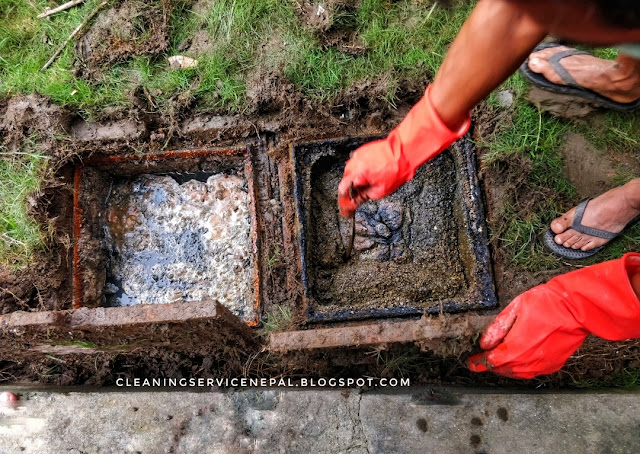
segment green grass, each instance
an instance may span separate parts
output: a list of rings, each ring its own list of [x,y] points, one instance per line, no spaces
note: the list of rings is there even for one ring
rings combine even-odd
[[[499,244],[506,250],[510,252],[512,261],[528,270],[548,269],[558,266],[558,260],[543,249],[537,238],[547,228],[550,221],[568,208],[565,201],[575,199],[575,189],[564,174],[562,157],[560,149],[564,134],[573,127],[569,122],[559,119],[539,110],[524,99],[527,88],[525,81],[519,74],[515,74],[500,88],[510,90],[514,95],[515,104],[512,115],[506,117],[498,123],[493,134],[482,139],[479,143],[482,150],[482,160],[485,165],[497,165],[504,162],[527,163],[528,165],[518,177],[524,179],[527,190],[527,194],[521,194],[522,203],[526,203],[528,197],[536,197],[540,200],[534,210],[526,211],[508,203],[504,206],[494,222],[492,234],[498,235]],[[488,106],[498,109],[495,91],[487,101]]]
[[[171,114],[177,104],[194,105],[199,109],[232,113],[243,112],[248,106],[246,93],[257,73],[281,73],[297,88],[313,99],[328,101],[355,82],[367,80],[384,81],[384,97],[392,104],[402,79],[424,83],[434,75],[450,44],[471,9],[470,2],[446,10],[431,1],[407,0],[392,2],[381,0],[363,0],[359,7],[336,6],[332,12],[332,27],[353,34],[366,50],[365,55],[353,55],[324,44],[318,32],[301,21],[295,1],[259,0],[218,0],[204,11],[193,11],[190,2],[175,0],[169,23],[169,50],[162,56],[143,55],[112,65],[104,71],[104,79],[99,82],[90,82],[72,75],[75,55],[70,43],[49,70],[39,70],[58,46],[96,5],[99,0],[90,0],[46,21],[34,18],[49,4],[46,0],[0,0],[0,97],[35,91],[50,96],[54,102],[71,107],[86,117],[91,117],[108,107],[130,105],[133,89],[139,84],[152,95],[159,111]],[[201,62],[196,69],[170,71],[166,57],[181,53],[179,46],[200,31],[204,31],[213,45],[204,55],[195,56]]]
[[[273,253],[272,254],[267,260],[267,265],[270,269],[275,267],[280,264],[282,259],[279,245],[276,244],[273,249]]]
[[[18,155],[11,155],[0,147],[0,265],[14,269],[18,269],[28,265],[36,252],[43,249],[45,244],[44,234],[32,218],[28,215],[29,203],[29,197],[38,192],[46,167],[47,158],[36,153],[27,150]]]
[[[617,152],[630,153],[636,153],[640,147],[640,115],[608,111],[603,116],[603,123],[597,127],[589,127],[589,125],[582,125],[578,129],[597,149],[607,150],[611,149]]]
[[[359,56],[348,55],[334,48],[324,48],[313,40],[305,42],[300,55],[285,68],[285,73],[293,83],[314,98],[328,100],[342,89],[362,80],[383,80],[386,85],[385,98],[392,103],[395,98],[400,81],[405,80],[425,82],[433,77],[444,57],[447,47],[453,40],[471,10],[471,6],[468,2],[454,9],[445,10],[432,2],[402,1],[392,3],[376,0],[364,0],[359,8],[351,12],[351,20],[341,20],[351,24],[366,49],[366,54]]]
[[[105,79],[104,83],[93,85],[82,79],[74,77],[72,73],[74,57],[72,44],[68,45],[49,69],[45,71],[39,71],[58,47],[82,21],[97,4],[100,0],[89,0],[84,4],[52,17],[49,21],[35,18],[50,2],[43,0],[34,0],[27,2],[20,0],[0,0],[0,97],[5,97],[20,93],[28,94],[34,91],[50,96],[54,102],[88,112],[109,105],[126,105],[125,82],[121,76],[122,68],[113,68],[113,75]]]
[[[261,334],[265,336],[269,334],[284,331],[291,325],[293,314],[290,308],[286,306],[278,306],[262,318],[262,330]]]
[[[381,367],[381,376],[388,376],[399,377],[414,376],[424,371],[427,364],[426,360],[423,356],[418,348],[411,348],[403,350],[397,350],[389,351],[382,348],[373,348],[368,354],[374,357],[377,365]]]
[[[589,389],[593,390],[596,389],[619,388],[636,388],[640,387],[640,369],[629,369],[625,368],[619,373],[609,379],[590,378],[577,380],[574,380],[572,386],[581,389]]]
[[[598,149],[603,150],[603,160],[609,154],[621,153],[636,156],[640,145],[640,119],[637,115],[606,111],[601,114],[602,122],[586,121],[573,121],[554,117],[539,110],[524,98],[528,86],[520,74],[515,74],[500,87],[514,93],[515,104],[511,116],[507,116],[499,122],[493,134],[480,141],[483,164],[491,166],[510,161],[530,163],[530,168],[525,169],[521,177],[526,179],[526,192],[520,195],[524,204],[526,198],[535,198],[538,202],[533,210],[524,211],[508,203],[494,222],[492,233],[498,236],[499,243],[510,255],[513,262],[528,270],[533,271],[556,268],[561,261],[546,251],[539,240],[539,235],[547,229],[551,220],[566,211],[579,201],[574,187],[564,174],[561,148],[565,132],[572,131],[583,135]],[[640,240],[640,227],[636,226],[628,231],[588,263],[601,261],[619,257],[626,251],[633,250]],[[610,181],[612,186],[624,183],[637,176],[628,171],[620,170]],[[615,58],[615,51],[603,49],[595,53],[601,57]],[[495,91],[487,101],[489,107],[498,110]]]

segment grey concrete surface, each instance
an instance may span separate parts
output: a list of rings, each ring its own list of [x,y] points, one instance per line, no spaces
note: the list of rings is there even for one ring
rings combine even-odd
[[[165,391],[157,392],[47,392],[13,388],[22,397],[17,408],[0,407],[0,453],[140,454],[181,453],[490,453],[640,453],[640,393],[502,393],[463,389],[414,388],[384,393],[349,390],[297,390],[271,389],[222,392]]]

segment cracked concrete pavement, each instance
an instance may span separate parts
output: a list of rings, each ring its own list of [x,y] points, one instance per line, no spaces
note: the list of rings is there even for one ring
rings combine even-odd
[[[185,453],[456,453],[634,453],[640,452],[640,394],[628,392],[586,393],[512,393],[456,388],[412,388],[387,392],[364,392],[348,389],[315,390],[253,389],[222,391],[144,391],[100,390],[96,392],[57,392],[6,388],[21,395],[17,407],[0,406],[0,453],[138,454]]]

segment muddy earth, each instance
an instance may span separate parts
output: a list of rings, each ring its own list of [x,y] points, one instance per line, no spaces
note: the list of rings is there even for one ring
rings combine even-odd
[[[369,202],[356,211],[354,251],[345,264],[344,257],[350,234],[350,221],[339,215],[336,204],[337,188],[344,172],[344,156],[340,160],[324,158],[315,163],[311,172],[311,265],[314,269],[311,285],[319,304],[355,309],[359,303],[378,307],[384,304],[396,306],[414,302],[427,303],[453,297],[459,292],[464,293],[467,284],[459,255],[457,228],[455,221],[455,194],[448,192],[456,186],[455,171],[451,158],[443,156],[431,165],[420,170],[414,179],[391,196],[380,202]],[[449,273],[446,279],[441,279],[441,273],[446,269]]]
[[[84,283],[84,305],[94,307],[134,303],[168,303],[176,299],[216,298],[243,317],[251,318],[253,297],[246,294],[256,289],[247,261],[253,261],[260,277],[260,316],[265,327],[279,308],[290,308],[292,317],[277,329],[308,329],[303,273],[297,234],[297,213],[290,145],[332,138],[387,134],[422,95],[424,85],[400,81],[394,108],[384,100],[384,80],[368,80],[343,90],[331,104],[310,99],[272,70],[257,68],[246,91],[251,107],[239,114],[194,111],[189,94],[172,100],[170,112],[161,112],[140,89],[132,93],[129,106],[104,109],[97,118],[87,119],[36,94],[0,100],[0,139],[8,151],[18,151],[26,139],[36,143],[36,151],[50,158],[51,173],[31,200],[31,213],[47,234],[47,248],[39,252],[32,266],[22,270],[0,269],[0,313],[41,312],[72,308],[74,225],[74,169],[94,159],[149,155],[166,150],[198,150],[242,146],[252,149],[255,180],[255,221],[261,225],[255,239],[248,238],[247,195],[252,193],[241,174],[245,161],[233,164],[234,172],[207,166],[206,177],[183,180],[173,174],[203,170],[155,166],[148,162],[131,172],[124,163],[84,170],[81,206],[85,219],[79,244]],[[420,171],[416,180],[388,199],[363,206],[357,213],[355,249],[346,262],[343,257],[351,226],[336,215],[335,192],[344,160],[318,160],[313,167],[310,248],[310,285],[317,309],[399,307],[409,299],[421,302],[425,308],[461,294],[472,285],[455,197],[450,194],[456,166],[446,153]],[[69,385],[113,385],[121,377],[318,376],[411,376],[412,383],[503,386],[524,383],[467,371],[465,360],[478,339],[460,339],[436,350],[403,345],[276,357],[263,349],[264,337],[252,345],[226,345],[220,335],[215,342],[195,342],[175,348],[167,336],[153,345],[126,345],[126,349],[77,352],[39,354],[26,358],[15,353],[36,344],[30,333],[0,338],[0,382]],[[482,162],[483,150],[478,150],[481,184],[484,190],[491,264],[499,306],[504,307],[515,295],[572,268],[561,263],[551,271],[528,272],[513,262],[510,248],[502,240],[506,215],[525,218],[551,194],[532,186],[527,178],[533,166],[526,156],[510,153],[488,166]],[[76,44],[76,77],[99,82],[102,67],[140,55],[160,55],[167,47],[167,15],[172,6],[170,1],[152,3],[119,2],[99,15],[92,29]],[[562,387],[612,381],[625,371],[640,368],[640,342],[609,343],[591,337],[560,373],[525,383],[526,387]],[[336,30],[314,2],[300,2],[299,13],[327,46],[355,53],[366,52],[353,30]],[[612,186],[600,176],[579,170],[581,146],[565,149],[567,172],[581,193],[589,188]],[[482,104],[474,112],[476,141],[489,136],[497,120],[511,114]],[[617,167],[637,171],[637,163],[611,157]],[[199,38],[184,44],[195,53],[209,45]],[[185,334],[212,331],[206,323],[184,330]],[[149,336],[162,335],[162,327],[150,327]],[[599,123],[592,112],[584,121]],[[130,27],[122,17],[135,17]],[[578,200],[566,200],[567,210]],[[82,336],[65,342],[84,342]],[[352,2],[336,2],[349,9]]]
[[[457,168],[452,151],[447,151],[419,170],[414,179],[387,198],[366,203],[356,211],[353,221],[340,216],[337,208],[336,195],[347,157],[361,143],[336,142],[336,145],[313,144],[301,145],[295,159],[304,189],[303,200],[299,200],[299,217],[305,221],[299,228],[305,231],[307,246],[304,267],[313,318],[332,317],[336,319],[409,314],[413,310],[417,315],[430,308],[441,311],[473,306],[474,302],[469,290],[476,285],[474,270],[478,265],[475,261],[462,201],[465,196],[459,181],[465,174]],[[351,254],[347,255],[353,227],[355,233]]]

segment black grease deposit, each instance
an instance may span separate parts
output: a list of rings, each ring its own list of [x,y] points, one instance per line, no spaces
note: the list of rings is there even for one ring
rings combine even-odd
[[[300,242],[302,252],[303,280],[307,290],[308,318],[312,321],[322,321],[458,310],[495,305],[495,297],[489,275],[483,214],[478,207],[479,192],[469,151],[462,148],[451,148],[419,169],[414,179],[386,198],[364,204],[356,212],[356,235],[353,253],[347,262],[343,260],[350,233],[349,219],[342,218],[338,213],[337,190],[349,154],[367,140],[354,138],[304,144],[291,148],[294,161]]]

